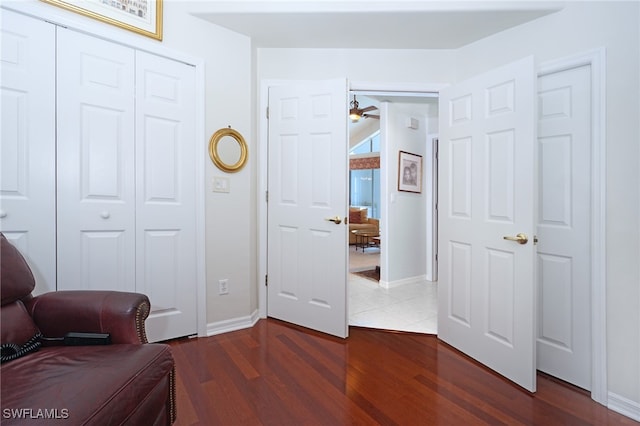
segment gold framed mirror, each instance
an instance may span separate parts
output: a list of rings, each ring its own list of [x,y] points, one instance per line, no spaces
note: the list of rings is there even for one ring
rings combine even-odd
[[[220,129],[213,134],[209,142],[209,154],[212,161],[219,169],[229,173],[235,173],[242,169],[246,163],[248,158],[248,148],[245,140],[239,132],[230,127]]]

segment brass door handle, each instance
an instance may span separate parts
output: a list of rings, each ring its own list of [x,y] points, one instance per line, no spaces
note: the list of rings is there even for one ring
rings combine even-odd
[[[333,222],[336,224],[340,224],[342,221],[342,219],[338,216],[336,216],[332,218],[326,218],[325,220]]]
[[[505,240],[514,241],[518,243],[523,245],[527,243],[528,242],[528,238],[526,234],[522,233],[518,233],[515,237],[513,236],[504,236],[503,239]]]

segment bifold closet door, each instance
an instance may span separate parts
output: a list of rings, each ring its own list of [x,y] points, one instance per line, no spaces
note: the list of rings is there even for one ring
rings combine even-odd
[[[194,334],[197,330],[196,287],[196,200],[195,85],[195,67],[183,63],[138,51],[136,57],[136,246],[137,255],[136,291],[147,294],[151,301],[151,312],[146,324],[147,334],[150,341],[154,341]]]
[[[0,27],[1,124],[0,169],[0,229],[25,257],[33,272],[36,282],[35,294],[56,290],[55,167],[55,27],[51,24],[3,9],[1,14],[2,20]]]
[[[57,205],[58,289],[99,289],[135,291],[135,152],[134,101],[135,51],[130,48],[58,27],[57,94]]]
[[[103,289],[140,292],[147,295],[151,302],[151,314],[145,324],[150,342],[193,334],[197,332],[196,300],[196,219],[195,68],[189,65],[60,28],[58,41],[58,289]]]

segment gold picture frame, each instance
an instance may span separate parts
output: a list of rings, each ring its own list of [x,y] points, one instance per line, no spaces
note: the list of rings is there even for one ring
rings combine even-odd
[[[162,40],[163,32],[163,0],[138,0],[134,1],[122,0],[40,0],[42,1],[101,21],[160,41]]]
[[[209,142],[209,154],[212,161],[220,170],[229,173],[234,173],[240,171],[246,163],[248,158],[248,147],[244,138],[239,132],[229,127],[220,129],[213,134]],[[223,158],[219,146],[220,141],[227,136],[234,138],[239,147],[239,153],[237,161],[234,163]]]

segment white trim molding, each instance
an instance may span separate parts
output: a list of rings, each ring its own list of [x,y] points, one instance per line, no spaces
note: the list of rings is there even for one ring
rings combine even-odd
[[[592,377],[591,398],[600,404],[608,405],[608,400],[612,395],[608,393],[607,384],[606,294],[606,119],[606,53],[604,47],[580,54],[547,63],[543,63],[538,71],[538,77],[583,66],[590,66],[592,78],[592,140],[591,221],[591,290],[592,358]]]
[[[253,327],[260,318],[257,309],[251,315],[210,323],[207,326],[206,338],[212,336],[239,330]]]
[[[632,419],[640,422],[640,403],[631,400],[616,394],[612,392],[608,392],[608,403],[607,407],[613,411],[619,413]]]
[[[399,280],[391,281],[386,281],[380,280],[379,283],[380,287],[387,289],[394,288],[407,284],[417,283],[421,283],[427,281],[426,275],[419,275],[421,276],[410,277]]]

